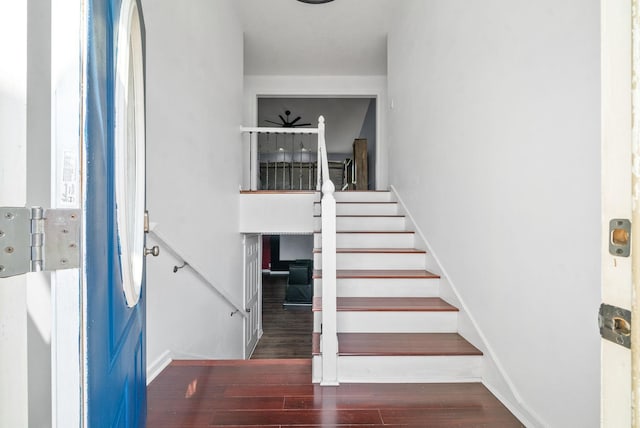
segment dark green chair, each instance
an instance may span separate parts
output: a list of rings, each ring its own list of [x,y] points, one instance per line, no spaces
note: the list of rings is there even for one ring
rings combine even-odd
[[[313,269],[313,262],[310,260],[297,260],[289,266],[289,273],[285,295],[285,305],[311,305],[313,297],[313,281],[312,277]]]

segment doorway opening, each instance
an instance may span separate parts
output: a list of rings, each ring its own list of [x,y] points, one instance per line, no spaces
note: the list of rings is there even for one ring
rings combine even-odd
[[[377,98],[360,97],[340,98],[318,97],[257,97],[257,124],[261,127],[277,127],[303,129],[316,127],[319,116],[324,116],[326,125],[326,139],[331,179],[338,190],[367,190],[376,188],[376,128]],[[259,135],[258,142],[258,155],[260,168],[259,183],[259,190],[316,190],[317,140],[313,135],[281,135],[268,133]]]
[[[313,295],[313,281],[312,277],[313,263],[313,235],[262,235],[262,325],[263,333],[250,359],[297,358],[311,358],[311,348],[313,325],[312,301]]]

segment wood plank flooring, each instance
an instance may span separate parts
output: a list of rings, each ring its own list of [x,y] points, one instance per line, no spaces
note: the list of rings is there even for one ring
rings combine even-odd
[[[148,387],[148,428],[187,427],[191,428],[220,427],[355,427],[487,427],[506,428],[524,426],[480,383],[450,384],[343,384],[338,387],[323,387],[311,384],[311,361],[307,359],[283,360],[211,361],[175,361],[160,374]]]
[[[388,253],[395,254],[424,254],[427,252],[424,250],[409,248],[337,248],[335,253],[363,253],[384,254]],[[317,248],[313,250],[313,253],[321,254],[323,249]]]
[[[311,348],[313,324],[313,314],[310,307],[301,307],[291,306],[285,309],[283,306],[287,277],[264,274],[262,278],[263,282],[263,329],[264,333],[251,357],[253,359],[294,358],[311,358]]]
[[[428,271],[424,270],[337,270],[336,273],[337,278],[439,278],[439,276]],[[313,278],[322,278],[322,270],[314,270]]]
[[[338,333],[339,355],[350,356],[427,356],[482,355],[482,352],[456,333]],[[320,355],[320,336],[317,332],[313,335],[313,355]]]
[[[400,297],[338,297],[336,301],[338,311],[373,311],[382,312],[391,311],[396,312],[401,311],[405,312],[418,311],[441,312],[457,312],[458,308],[437,297],[420,297],[416,298]],[[314,297],[313,302],[313,311],[322,311],[322,297]]]

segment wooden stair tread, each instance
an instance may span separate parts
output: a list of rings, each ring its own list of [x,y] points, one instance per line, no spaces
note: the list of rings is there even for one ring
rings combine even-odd
[[[415,232],[413,231],[344,231],[340,230],[342,231],[336,231],[336,234],[415,234]],[[315,234],[321,234],[320,230],[312,232]]]
[[[348,214],[346,215],[336,215],[336,218],[404,218],[405,216],[406,215],[392,214]],[[321,215],[314,215],[315,218],[321,218]]]
[[[421,254],[425,254],[427,251],[413,248],[368,248],[364,247],[362,248],[337,248],[335,253],[386,253],[415,254],[413,253]],[[322,253],[322,248],[314,248],[313,253]]]
[[[456,333],[338,333],[338,355],[343,356],[482,356],[482,352]],[[320,341],[320,333],[313,333],[312,355],[319,355]]]
[[[426,270],[337,270],[336,273],[337,278],[381,278],[383,279],[388,278],[392,279],[393,278],[399,279],[400,278],[427,278],[436,279],[441,277]],[[318,279],[322,278],[322,270],[314,270],[313,278]]]
[[[312,194],[319,193],[318,191],[308,190],[240,190],[240,194]]]
[[[459,310],[440,298],[434,297],[417,298],[401,297],[337,297],[337,311],[365,311],[388,312],[456,312]],[[322,297],[317,296],[313,300],[313,311],[322,311]]]
[[[389,201],[344,201],[338,202],[337,200],[336,204],[398,204],[397,202]],[[321,202],[314,202],[314,204],[319,204],[320,206]]]

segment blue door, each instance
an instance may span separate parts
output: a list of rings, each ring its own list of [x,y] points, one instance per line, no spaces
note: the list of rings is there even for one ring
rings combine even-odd
[[[87,427],[143,427],[146,419],[145,302],[144,243],[145,175],[144,116],[144,29],[139,0],[86,0],[84,13],[86,28],[83,95],[84,103],[83,131],[84,206],[85,212],[83,264],[82,269],[85,294],[83,298],[84,360],[83,418]]]

